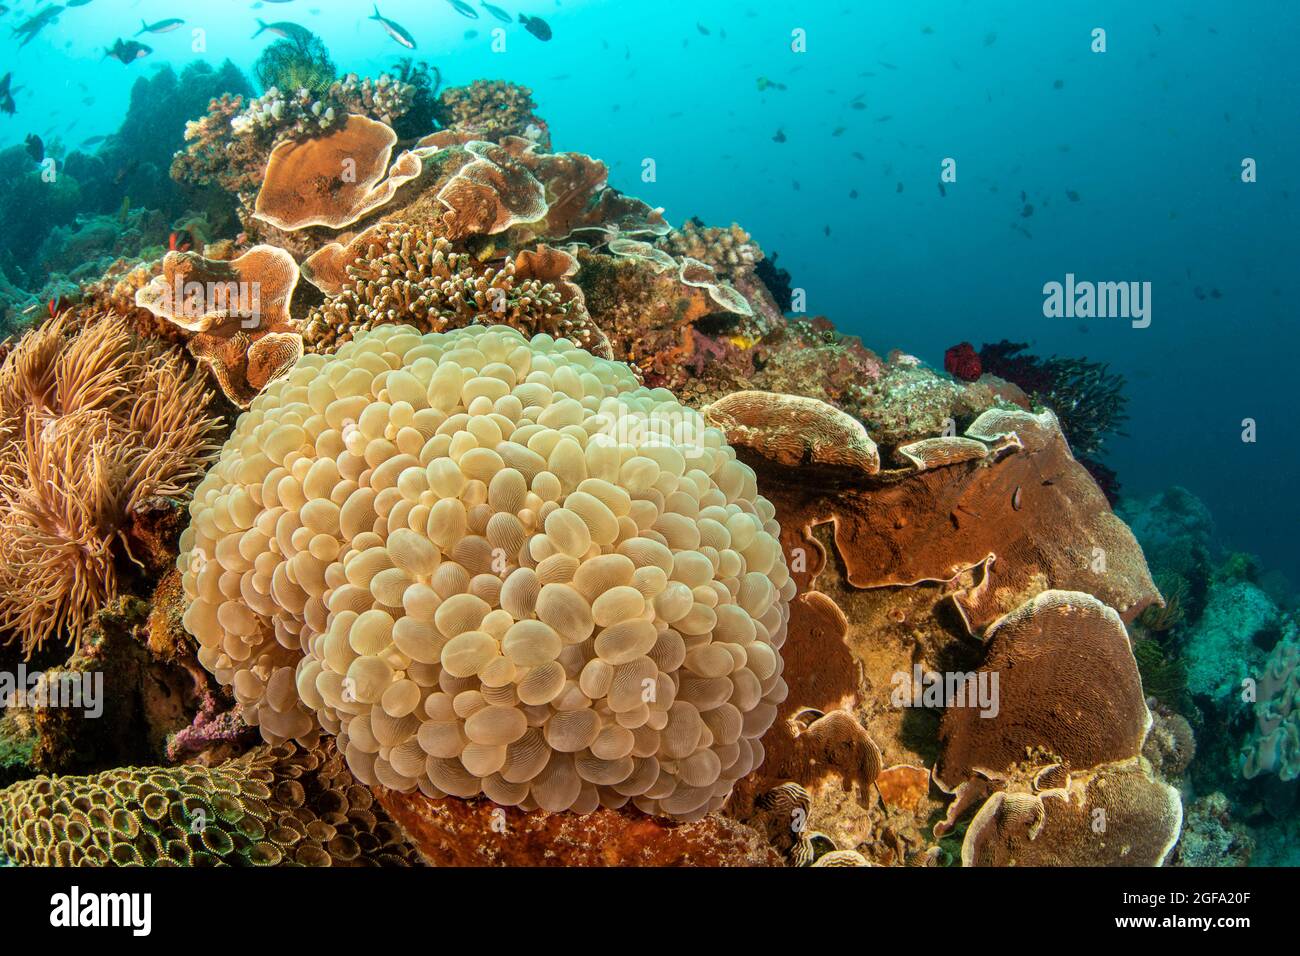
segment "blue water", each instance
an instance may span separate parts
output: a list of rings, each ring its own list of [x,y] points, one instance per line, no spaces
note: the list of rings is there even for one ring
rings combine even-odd
[[[944,349],[958,341],[1028,340],[1035,351],[1104,360],[1129,379],[1131,422],[1104,454],[1131,494],[1182,484],[1208,501],[1225,544],[1253,551],[1300,581],[1300,558],[1289,542],[1297,527],[1295,373],[1299,352],[1295,170],[1300,154],[1297,48],[1300,6],[1292,2],[806,2],[500,2],[508,10],[546,17],[556,37],[543,44],[512,23],[504,52],[493,52],[490,15],[470,21],[442,0],[386,0],[380,10],[416,35],[419,56],[440,68],[446,85],[492,76],[530,85],[559,149],[584,151],[610,162],[613,184],[665,208],[670,221],[741,222],[808,293],[808,306],[883,354],[898,347],[941,367]],[[315,0],[255,4],[96,1],[70,10],[23,49],[0,29],[0,70],[14,70],[18,115],[0,118],[0,147],[35,133],[70,147],[118,128],[134,81],[162,66],[228,58],[246,71],[273,35],[250,40],[258,18],[293,20],[320,34],[341,69],[376,76],[406,52],[370,20],[368,3]],[[1042,286],[1071,272],[1085,280],[1152,282],[1152,325],[1138,330],[1122,319],[1045,319]],[[176,33],[141,37],[155,52],[129,67],[103,57],[103,47],[150,21],[176,16],[190,21]],[[0,20],[11,27],[44,4],[23,2]],[[936,188],[943,159],[956,159],[958,181]],[[1243,157],[1258,161],[1258,183],[1240,182]],[[1106,53],[1089,50],[1095,27],[1106,29]],[[806,30],[807,53],[791,52],[794,29]],[[1246,418],[1257,421],[1258,442],[1240,440]],[[205,30],[206,52],[191,51],[194,27]],[[657,181],[641,180],[646,158],[656,160]],[[787,88],[759,90],[760,76]]]

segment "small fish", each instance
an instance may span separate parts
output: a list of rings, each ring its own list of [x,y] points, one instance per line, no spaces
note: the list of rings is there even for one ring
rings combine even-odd
[[[706,36],[711,36],[711,31],[707,27],[702,24],[697,22],[697,29],[700,34]]]
[[[831,235],[831,228],[828,224],[824,228],[824,235],[829,238]]]
[[[185,23],[184,19],[174,18],[170,18],[157,21],[151,24],[142,19],[142,27],[134,36],[138,36],[146,33],[160,34],[172,32]]]
[[[169,251],[186,252],[191,250],[192,244],[188,233],[184,230],[170,232],[169,238]]]
[[[888,122],[888,121],[892,120],[892,115],[886,115],[879,117],[877,117],[875,121],[878,123]]]
[[[0,78],[0,111],[11,116],[16,113],[16,105],[13,94],[16,90],[11,87],[12,79],[12,72],[5,74],[3,78]]]
[[[84,6],[93,1],[91,0],[68,0],[66,6],[69,8],[74,8]]]
[[[1072,190],[1066,190],[1066,195],[1070,202],[1074,202],[1076,203],[1080,201],[1080,196],[1076,191]]]
[[[989,47],[995,44],[997,40],[997,34],[994,32],[988,32],[984,38],[984,46]]]
[[[842,126],[835,129],[832,133],[832,137],[839,137],[843,135],[847,128]]]
[[[479,19],[479,13],[471,6],[463,0],[446,0],[457,12],[466,17],[472,19]]]
[[[937,182],[938,188],[939,193],[942,198],[946,198],[946,189],[942,180]]]
[[[502,22],[509,23],[513,22],[512,16],[506,11],[499,7],[489,3],[485,0],[481,0],[481,6],[493,17]]]
[[[93,146],[106,141],[108,137],[104,135],[97,135],[88,138],[81,143],[82,148]]]
[[[783,143],[787,142],[787,137],[783,130],[778,130],[772,138],[773,141],[777,143]]]
[[[41,163],[45,157],[45,153],[44,144],[41,138],[35,134],[28,134],[25,139],[25,150],[35,163]]]
[[[1053,89],[1058,90],[1062,89],[1065,85],[1063,79],[1056,79],[1053,84]]]
[[[154,51],[151,47],[133,40],[125,41],[119,38],[113,46],[107,50],[105,56],[115,58],[125,65],[129,65],[134,62],[147,56]]]
[[[553,35],[551,27],[543,20],[537,17],[530,17],[524,14],[519,14],[519,22],[523,24],[528,32],[543,42],[551,40]]]
[[[382,16],[376,3],[374,7],[374,14],[368,19],[377,21],[392,38],[401,45],[409,49],[415,49],[417,45],[413,35],[399,24]]]
[[[849,198],[855,200],[859,198],[859,193],[856,189],[852,189],[849,194]]]
[[[269,32],[275,35],[301,42],[309,41],[314,37],[313,33],[305,27],[288,21],[278,21],[269,24],[259,18],[257,21],[259,28],[251,38],[256,38],[264,32]]]
[[[1020,214],[1022,218],[1029,218],[1033,216],[1034,210],[1034,205],[1026,203],[1023,207]]]
[[[13,30],[12,36],[24,36],[19,45],[21,47],[27,44],[47,26],[56,21],[64,8],[59,5],[54,5],[45,8]]]
[[[1022,498],[1022,491],[1021,486],[1016,486],[1013,492],[1011,502],[1013,509],[1017,511],[1021,510]]]
[[[896,194],[904,192],[904,185],[901,181],[896,184]]]

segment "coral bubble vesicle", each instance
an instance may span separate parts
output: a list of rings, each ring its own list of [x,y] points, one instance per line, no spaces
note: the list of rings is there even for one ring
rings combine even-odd
[[[634,805],[647,813],[690,820],[722,807],[735,784],[764,760],[761,741],[786,694],[781,656],[795,584],[786,570],[773,509],[721,433],[663,389],[645,389],[627,367],[595,356],[567,340],[496,326],[426,334],[401,324],[363,330],[332,355],[308,354],[253,402],[195,493],[179,559],[187,603],[184,622],[200,643],[200,661],[230,688],[268,742],[313,741],[322,731],[334,735],[351,771],[364,783],[433,796],[486,797],[501,804],[555,811]],[[739,714],[739,732],[715,736],[714,711]]]

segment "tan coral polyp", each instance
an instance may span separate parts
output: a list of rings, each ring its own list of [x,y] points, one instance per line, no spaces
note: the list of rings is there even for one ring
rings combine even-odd
[[[200,659],[235,695],[270,742],[334,732],[353,772],[365,783],[554,811],[634,804],[646,812],[692,820],[722,806],[736,781],[763,761],[761,740],[786,693],[781,657],[793,591],[771,505],[757,494],[754,474],[703,420],[664,391],[641,388],[628,368],[593,356],[566,340],[483,327],[421,336],[407,326],[378,326],[328,356],[310,355],[256,399],[195,494],[179,562],[189,606],[184,621],[200,643]]]

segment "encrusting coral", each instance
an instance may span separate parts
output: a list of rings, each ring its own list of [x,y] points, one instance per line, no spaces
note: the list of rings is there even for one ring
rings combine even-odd
[[[20,865],[61,866],[113,865],[132,866],[419,865],[419,857],[364,787],[355,784],[332,745],[309,750],[290,745],[257,748],[244,756],[210,768],[194,765],[118,769],[86,777],[37,777],[0,790],[0,852]]]
[[[793,589],[770,506],[719,433],[665,392],[643,389],[626,367],[598,359],[569,342],[495,326],[421,336],[411,327],[385,325],[361,334],[330,357],[310,355],[256,400],[195,494],[179,560],[189,604],[184,623],[200,642],[200,661],[233,691],[268,741],[313,739],[320,727],[335,734],[353,772],[363,781],[436,797],[485,795],[502,805],[582,812],[632,803],[648,813],[695,820],[723,805],[734,783],[763,761],[762,738],[785,695],[780,654]]]
[[[124,320],[107,316],[77,330],[63,316],[24,336],[0,367],[0,628],[19,636],[28,654],[56,634],[74,645],[94,610],[118,593],[118,561],[131,557],[124,532],[134,510],[152,496],[182,497],[215,454],[222,425],[207,413],[212,398],[202,373],[190,368],[167,346],[138,339]]]

